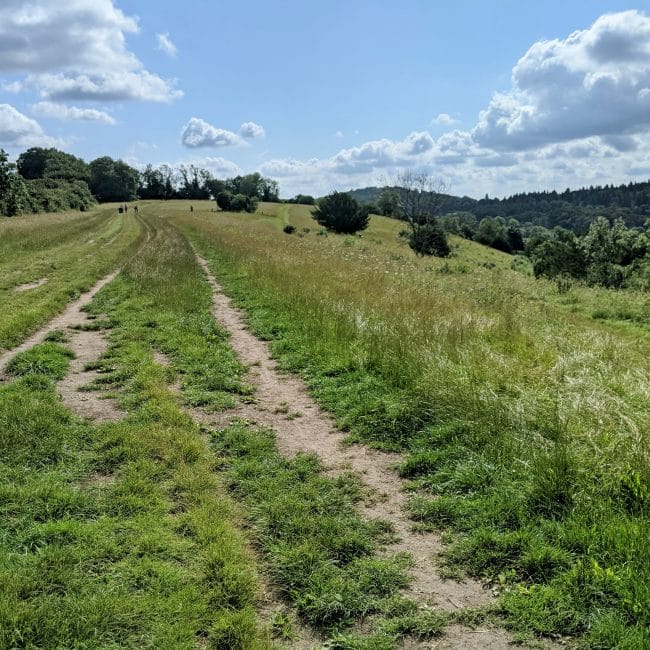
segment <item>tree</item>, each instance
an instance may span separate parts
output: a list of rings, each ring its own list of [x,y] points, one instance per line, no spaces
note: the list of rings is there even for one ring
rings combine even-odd
[[[406,222],[410,229],[409,245],[416,253],[424,255],[439,255],[438,251],[444,252],[442,256],[449,255],[449,249],[444,232],[437,223],[436,217],[444,198],[443,191],[447,188],[443,182],[425,173],[418,173],[411,171],[406,171],[399,174],[393,190],[395,194],[400,213],[400,218]],[[433,240],[440,241],[440,233],[446,246],[432,244]]]
[[[377,206],[381,214],[388,217],[401,218],[400,207],[398,197],[395,191],[389,188],[385,188],[381,193],[377,201]]]
[[[369,215],[360,209],[358,202],[346,192],[339,192],[335,191],[318,201],[317,207],[312,212],[312,217],[321,225],[334,232],[351,234],[364,229],[368,226]]]
[[[246,196],[253,197],[263,201],[277,202],[279,189],[276,181],[263,177],[257,171],[255,173],[243,176],[237,176],[226,181],[227,189],[234,194],[242,194]]]
[[[89,168],[86,162],[75,156],[53,148],[32,147],[18,156],[17,163],[17,168],[22,177],[28,180],[51,178],[70,181],[79,180],[87,182],[89,178]]]
[[[192,165],[186,166],[181,164],[178,171],[180,178],[180,186],[178,190],[178,194],[180,198],[195,200],[204,200],[210,198],[210,190],[208,184],[212,177],[209,171]]]
[[[138,196],[142,199],[147,199],[162,200],[172,198],[174,194],[172,182],[173,173],[171,168],[165,165],[154,168],[149,163],[140,174],[140,182],[138,190]]]
[[[6,216],[14,216],[26,210],[29,204],[29,198],[26,189],[25,182],[21,176],[16,173],[16,166],[8,161],[8,157],[5,151],[0,148],[0,214]]]
[[[307,205],[315,205],[316,202],[314,197],[310,195],[298,194],[290,201],[293,203]]]
[[[93,160],[90,164],[90,179],[89,184],[92,194],[101,202],[120,202],[134,200],[137,196],[137,192],[141,176],[137,170],[120,160],[114,160],[107,156]]]

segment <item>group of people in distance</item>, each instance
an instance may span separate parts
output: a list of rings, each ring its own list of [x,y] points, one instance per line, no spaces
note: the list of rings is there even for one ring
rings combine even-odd
[[[128,204],[124,204],[123,206],[118,206],[118,211],[120,214],[129,212],[128,211]],[[133,206],[133,209],[137,214],[138,210],[138,205],[134,205],[136,206]]]

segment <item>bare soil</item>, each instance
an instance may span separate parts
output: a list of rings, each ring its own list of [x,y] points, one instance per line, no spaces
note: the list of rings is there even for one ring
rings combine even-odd
[[[115,400],[95,390],[89,391],[81,390],[90,384],[97,374],[94,370],[85,370],[86,365],[99,359],[103,354],[108,346],[108,342],[100,331],[80,330],[72,329],[68,331],[69,341],[65,344],[76,353],[70,364],[69,371],[65,378],[57,383],[57,389],[65,405],[72,411],[79,416],[97,423],[120,420],[125,414],[118,406]],[[77,324],[85,322],[93,322],[84,320]],[[78,315],[83,317],[83,311]]]
[[[16,286],[14,290],[17,292],[23,292],[43,286],[49,279],[45,277],[31,283],[27,283]]]
[[[17,347],[0,354],[0,373],[3,372],[9,360],[18,353],[25,351],[37,344],[43,342],[48,333],[54,330],[64,331],[68,339],[67,345],[72,349],[75,355],[71,362],[67,376],[57,384],[57,388],[66,406],[79,416],[97,422],[120,420],[124,414],[117,406],[113,399],[105,399],[100,392],[81,392],[80,389],[92,381],[95,375],[94,371],[85,371],[85,365],[101,357],[108,344],[101,332],[75,329],[75,326],[91,323],[83,309],[102,288],[116,277],[118,270],[101,279],[90,291],[67,305],[63,312]],[[0,374],[0,379],[7,378]]]
[[[230,343],[242,363],[249,367],[248,380],[255,388],[255,403],[240,403],[236,408],[216,414],[197,411],[195,416],[208,426],[223,427],[236,417],[275,429],[279,451],[288,458],[300,452],[317,454],[333,473],[352,471],[360,475],[364,483],[376,496],[364,506],[364,515],[391,521],[400,540],[387,549],[390,553],[405,551],[413,557],[412,583],[405,593],[421,605],[432,606],[448,612],[494,604],[492,592],[474,579],[456,580],[441,578],[438,558],[443,545],[438,534],[413,532],[411,522],[405,513],[406,499],[401,481],[393,469],[400,459],[398,454],[387,454],[358,445],[347,445],[331,417],[320,409],[316,402],[308,395],[304,384],[298,377],[279,373],[266,343],[258,339],[247,330],[240,311],[234,308],[209,269],[207,262],[197,254],[198,260],[213,290],[213,312],[216,318],[230,333]],[[497,650],[511,647],[511,641],[505,631],[485,625],[474,630],[452,625],[441,639],[425,642],[409,642],[411,648],[486,648]]]

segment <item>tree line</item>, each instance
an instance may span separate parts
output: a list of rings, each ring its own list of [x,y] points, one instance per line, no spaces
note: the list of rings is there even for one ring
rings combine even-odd
[[[601,215],[612,222],[619,218],[629,227],[642,227],[650,214],[650,181],[618,185],[592,186],[575,190],[518,193],[502,199],[487,196],[478,200],[466,196],[460,197],[442,192],[437,204],[438,215],[461,212],[471,213],[478,219],[498,216],[515,219],[523,225],[537,225],[551,229],[557,226],[585,235],[592,222]],[[351,195],[362,204],[375,204],[379,214],[387,214],[384,210],[386,201],[394,187],[370,187],[350,191]]]
[[[108,156],[102,156],[87,163],[82,159],[54,148],[33,147],[19,155],[15,163],[10,162],[5,151],[0,148],[0,215],[11,216],[22,213],[53,212],[68,210],[86,210],[97,202],[129,202],[138,199],[185,199],[198,200],[222,197],[222,203],[227,202],[230,210],[246,209],[254,210],[258,200],[278,201],[278,182],[263,177],[258,173],[238,176],[224,180],[214,178],[209,171],[193,165],[181,165],[175,168],[165,165],[155,167],[148,165],[141,171],[120,160],[115,160]]]

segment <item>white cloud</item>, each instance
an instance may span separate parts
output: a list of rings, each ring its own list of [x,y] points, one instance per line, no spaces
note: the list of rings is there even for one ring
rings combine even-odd
[[[478,123],[473,131],[474,140],[482,146],[502,150],[523,150],[541,147],[547,144],[594,136],[618,136],[644,132],[650,128],[650,18],[640,12],[634,10],[603,15],[587,30],[576,31],[563,40],[558,39],[536,42],[515,65],[512,75],[513,86],[509,93],[496,93],[487,109],[481,112]]]
[[[396,141],[385,139],[368,142],[360,146],[341,150],[332,159],[333,166],[339,171],[354,173],[395,166],[417,164],[418,158],[433,148],[434,142],[430,134],[426,132],[414,132],[401,141]]]
[[[334,135],[335,137],[340,139],[344,137],[344,133],[340,130],[338,130]]]
[[[207,157],[195,163],[199,166],[204,167],[210,171],[216,178],[228,178],[243,174],[242,169],[235,163],[221,157]]]
[[[58,101],[118,101],[135,100],[167,103],[182,96],[182,91],[175,90],[172,83],[146,71],[125,72],[109,72],[91,75],[85,74],[73,75],[63,74],[54,74],[31,76],[26,79],[25,85],[31,85],[38,88],[42,97]]]
[[[265,129],[260,125],[253,122],[246,122],[241,125],[239,133],[243,138],[252,139],[263,137],[265,136]]]
[[[187,147],[193,148],[204,147],[211,147],[215,148],[227,146],[240,145],[244,143],[244,140],[234,132],[215,127],[200,118],[192,117],[189,121],[183,128],[181,136],[182,143]]]
[[[15,81],[10,83],[3,83],[1,88],[7,92],[14,94],[21,92],[23,88],[23,83],[19,81]]]
[[[169,101],[182,96],[182,92],[174,88],[174,83],[146,70],[140,60],[127,48],[126,35],[139,32],[137,19],[127,16],[113,5],[113,0],[68,0],[64,3],[55,3],[50,0],[3,0],[0,10],[0,70],[15,73],[27,73],[28,77],[23,83],[13,82],[14,91],[34,86],[43,97],[54,99],[79,99]]]
[[[83,109],[72,106],[67,106],[50,102],[40,102],[32,106],[32,110],[35,114],[44,116],[63,121],[79,120],[88,121],[93,121],[115,126],[116,121],[111,115],[103,111],[92,109]]]
[[[28,117],[21,113],[12,106],[8,104],[0,104],[0,145],[20,147],[43,146],[54,146],[59,143],[54,139],[46,136],[38,122]]]
[[[173,58],[177,55],[177,47],[172,41],[168,32],[163,34],[156,34],[157,43],[158,43],[157,49],[158,49],[164,52],[169,56]]]
[[[439,113],[431,122],[432,126],[437,126],[441,125],[446,126],[450,126],[458,123],[458,120],[446,113]]]

